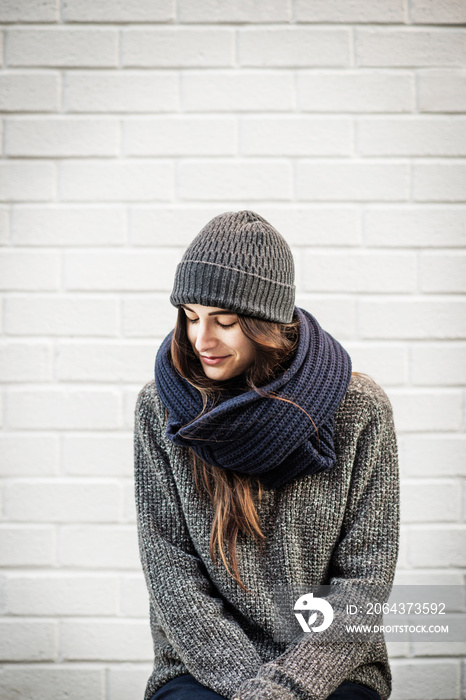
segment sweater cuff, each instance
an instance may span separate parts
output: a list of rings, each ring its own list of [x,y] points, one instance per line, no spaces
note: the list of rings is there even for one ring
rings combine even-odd
[[[296,700],[296,695],[282,685],[280,685],[270,680],[255,678],[257,679],[249,679],[241,684],[240,688],[235,693],[232,700]]]

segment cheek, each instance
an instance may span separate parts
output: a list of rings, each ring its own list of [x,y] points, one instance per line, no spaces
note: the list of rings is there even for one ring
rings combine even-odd
[[[245,361],[246,359],[250,364],[254,358],[255,351],[253,346],[249,340],[243,336],[241,340],[240,349],[240,353]]]
[[[193,325],[194,324],[191,324],[187,323],[186,327],[186,331],[188,339],[191,344],[194,344],[195,340],[195,329]]]

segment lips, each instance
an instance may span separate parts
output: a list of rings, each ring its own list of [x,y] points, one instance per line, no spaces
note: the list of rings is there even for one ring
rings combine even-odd
[[[200,357],[202,361],[209,365],[214,365],[218,364],[229,357],[230,356],[209,356],[209,357],[201,355]]]

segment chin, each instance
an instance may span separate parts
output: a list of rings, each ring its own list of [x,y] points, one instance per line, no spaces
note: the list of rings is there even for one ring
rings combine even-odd
[[[217,381],[225,381],[235,376],[234,372],[228,372],[224,370],[216,370],[210,367],[203,370],[205,375],[210,379]]]
[[[232,368],[228,369],[226,368],[204,367],[204,374],[210,379],[217,381],[226,381],[234,378],[242,373],[241,369],[236,368]]]

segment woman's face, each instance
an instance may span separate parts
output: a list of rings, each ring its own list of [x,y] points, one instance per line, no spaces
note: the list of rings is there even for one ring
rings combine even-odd
[[[223,381],[239,375],[245,371],[253,362],[255,354],[254,346],[241,329],[238,320],[237,314],[224,309],[196,304],[182,305],[186,316],[187,335],[196,355],[199,359],[206,376],[215,381]]]

